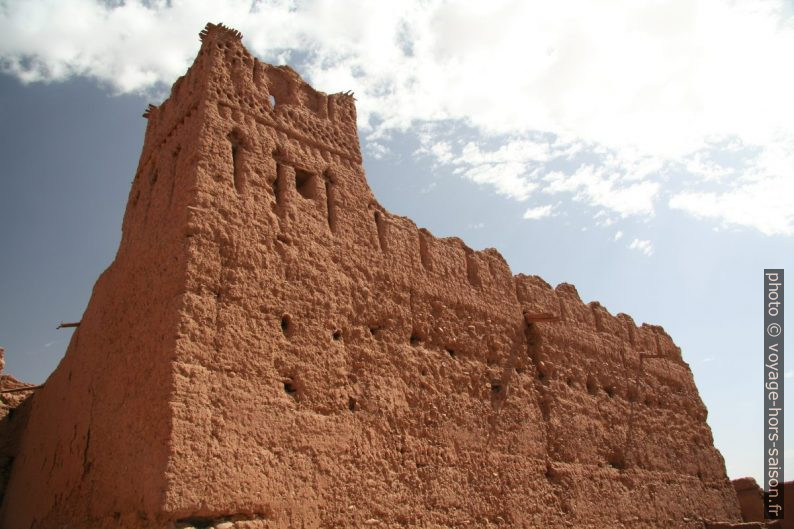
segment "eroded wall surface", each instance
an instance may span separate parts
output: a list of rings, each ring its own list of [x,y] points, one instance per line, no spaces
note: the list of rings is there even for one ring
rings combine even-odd
[[[1,515],[7,527],[47,527],[88,517],[96,527],[237,524],[241,527],[512,527],[647,528],[702,527],[701,519],[740,521],[739,505],[706,421],[706,411],[679,349],[661,327],[635,324],[628,315],[614,316],[597,303],[584,304],[571,284],[553,288],[536,276],[514,275],[496,250],[473,251],[457,238],[440,239],[380,206],[368,187],[361,162],[352,95],[317,93],[290,69],[261,63],[244,50],[237,32],[209,24],[197,60],[161,106],[149,108],[146,141],[124,220],[124,235],[116,261],[101,278],[64,361],[35,398],[23,452],[15,464]],[[35,500],[24,496],[31,486],[40,491]]]

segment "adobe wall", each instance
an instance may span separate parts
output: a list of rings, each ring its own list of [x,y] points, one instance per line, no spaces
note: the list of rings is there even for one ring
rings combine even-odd
[[[437,239],[407,219],[389,214],[376,201],[366,183],[355,134],[355,114],[350,97],[318,95],[289,70],[260,65],[229,33],[213,32],[202,45],[214,52],[203,138],[205,157],[197,176],[197,199],[191,223],[189,286],[176,354],[174,446],[182,446],[170,460],[166,509],[183,516],[210,519],[247,512],[272,520],[300,520],[308,526],[351,526],[372,519],[407,525],[503,524],[509,526],[553,526],[570,520],[580,527],[606,527],[630,521],[640,527],[672,527],[688,518],[739,519],[738,505],[705,421],[706,412],[678,348],[659,326],[636,326],[628,316],[615,317],[596,304],[584,305],[569,284],[553,289],[536,277],[514,277],[497,251],[474,252],[458,239]],[[524,312],[558,314],[560,322],[526,323]],[[639,372],[640,353],[662,356],[645,360]],[[345,111],[326,111],[336,102]],[[275,92],[275,109],[266,103]]]
[[[742,518],[745,522],[760,521],[764,521],[764,500],[763,491],[753,478],[741,478],[732,481],[740,506]]]
[[[131,188],[122,228],[122,240],[113,264],[99,276],[79,326],[74,330],[63,360],[30,401],[30,417],[0,510],[0,528],[101,527],[165,527],[169,520],[161,519],[172,420],[173,358],[184,289],[187,258],[184,241],[193,169],[199,156],[199,145],[194,141],[180,143],[185,138],[197,137],[203,124],[197,109],[203,98],[201,60],[185,75],[191,82],[175,84],[174,97],[161,107],[162,122],[148,126],[140,163]]]
[[[764,509],[764,494],[763,490],[753,478],[748,477],[733,480],[732,484],[736,492],[740,506],[742,518],[745,522],[763,522],[765,514]],[[791,481],[783,483],[783,492],[784,498],[783,511],[789,513],[789,523],[782,519],[778,522],[780,525],[774,527],[788,528],[793,527],[794,513],[794,482]]]
[[[209,24],[195,66],[174,86],[170,100],[147,111],[149,125],[140,167],[132,188],[118,258],[100,280],[66,358],[36,397],[21,462],[16,463],[2,513],[7,527],[43,527],[89,515],[96,526],[211,525],[234,519],[251,527],[510,527],[647,528],[702,527],[701,519],[740,521],[738,503],[706,423],[706,410],[679,350],[660,326],[637,325],[626,315],[613,316],[597,303],[584,304],[571,284],[552,288],[537,276],[515,276],[496,250],[473,251],[457,238],[440,239],[382,208],[366,184],[357,137],[353,97],[318,93],[287,67],[271,67],[249,56],[235,31]],[[35,484],[42,492],[34,499],[23,493]]]

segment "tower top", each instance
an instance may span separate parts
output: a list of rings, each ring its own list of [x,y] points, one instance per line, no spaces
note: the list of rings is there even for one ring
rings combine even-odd
[[[221,24],[209,24],[198,34],[202,43],[196,58],[186,74],[178,79],[172,88],[170,96],[160,106],[150,105],[143,114],[149,121],[147,132],[147,144],[150,135],[158,136],[153,146],[161,144],[165,137],[187,114],[203,105],[216,106],[219,111],[242,113],[257,122],[280,131],[302,144],[339,156],[356,165],[362,162],[357,132],[355,100],[351,91],[329,94],[316,90],[289,66],[274,66],[258,60],[243,45],[241,32]]]
[[[207,23],[205,27],[199,34],[200,40],[203,42],[210,34],[215,33],[220,33],[231,36],[233,38],[240,40],[242,39],[242,33],[235,29],[228,27],[221,23],[215,24],[211,23]]]

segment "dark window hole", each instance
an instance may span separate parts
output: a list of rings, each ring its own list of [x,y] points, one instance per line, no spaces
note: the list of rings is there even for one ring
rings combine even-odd
[[[280,322],[281,329],[283,333],[285,336],[289,336],[289,335],[291,331],[291,319],[289,315],[283,315]]]
[[[348,402],[348,409],[352,412],[353,412],[357,411],[358,407],[358,405],[356,399],[352,397],[349,397]]]
[[[370,326],[369,331],[372,336],[378,336],[379,332],[380,334],[381,328],[379,327],[371,327]]]
[[[302,197],[309,199],[314,199],[316,196],[316,182],[311,173],[296,168],[295,175],[296,189]]]
[[[572,386],[573,382],[572,378],[571,377],[567,377],[566,379],[566,383],[568,387]]]
[[[334,341],[338,341],[341,340],[342,336],[342,331],[337,329],[333,332],[332,337]]]
[[[457,354],[453,349],[446,349],[446,350],[450,357],[455,358]]]
[[[610,398],[613,398],[615,394],[615,390],[614,386],[610,386],[607,386],[605,390],[607,394]]]
[[[296,385],[291,381],[286,381],[283,386],[284,388],[285,393],[293,397],[297,396],[298,390],[298,389]]]
[[[421,342],[421,338],[416,334],[412,334],[410,338],[410,344],[414,346],[419,345]]]
[[[502,392],[503,388],[503,387],[500,382],[496,381],[492,381],[494,382],[491,382],[491,392],[494,394],[498,394]]]

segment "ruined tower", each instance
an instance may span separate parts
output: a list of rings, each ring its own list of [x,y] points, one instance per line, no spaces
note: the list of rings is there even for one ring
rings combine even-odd
[[[162,105],[148,109],[146,139],[123,222],[123,236],[114,262],[100,277],[63,361],[33,398],[0,513],[0,526],[10,529],[68,527],[114,528],[219,527],[258,528],[433,527],[506,527],[650,528],[703,527],[702,519],[740,520],[737,501],[706,421],[706,411],[679,349],[659,326],[636,325],[628,315],[612,315],[597,303],[584,304],[571,284],[553,288],[536,276],[514,276],[496,250],[473,251],[457,238],[438,239],[406,218],[391,215],[378,204],[367,184],[360,155],[354,101],[351,95],[318,93],[289,68],[265,65],[246,52],[238,32],[211,23],[202,33],[199,55]]]

